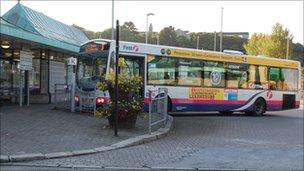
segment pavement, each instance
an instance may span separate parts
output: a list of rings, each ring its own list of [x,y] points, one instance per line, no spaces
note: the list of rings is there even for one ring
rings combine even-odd
[[[1,162],[32,160],[72,156],[102,152],[139,144],[155,140],[165,135],[169,132],[172,121],[172,117],[167,124],[165,128],[161,128],[150,135],[148,133],[148,117],[144,114],[138,116],[135,129],[118,129],[118,136],[114,136],[114,130],[109,128],[107,119],[95,118],[92,114],[84,113],[73,113],[62,110],[54,110],[54,105],[32,105],[29,107],[22,107],[14,106],[4,107],[1,116]]]
[[[10,163],[1,166],[5,169],[44,170],[44,169],[55,170],[65,169],[72,170],[268,170],[304,170],[303,162],[304,158],[303,150],[303,109],[275,112],[268,112],[262,117],[247,116],[242,114],[224,115],[220,115],[216,113],[191,114],[174,116],[174,120],[170,132],[167,136],[155,141],[135,146],[109,151],[86,155],[53,159],[31,161],[19,163]]]

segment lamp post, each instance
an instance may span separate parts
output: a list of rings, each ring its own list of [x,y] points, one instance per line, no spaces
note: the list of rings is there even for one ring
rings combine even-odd
[[[146,45],[148,42],[148,26],[149,22],[148,24],[148,18],[149,16],[153,16],[155,14],[153,13],[147,13],[146,18]]]
[[[222,33],[223,25],[223,9],[225,8],[221,7],[221,23],[220,36],[220,52],[222,52],[223,37],[223,31]]]
[[[112,0],[112,30],[111,39],[114,40],[114,0]]]
[[[289,57],[289,38],[287,38],[286,49],[286,59],[290,58]]]
[[[199,35],[197,35],[197,40],[196,49],[198,49],[199,45]]]
[[[217,34],[215,30],[214,35],[214,51],[216,51],[216,43],[217,45],[216,40],[217,42],[216,38]]]

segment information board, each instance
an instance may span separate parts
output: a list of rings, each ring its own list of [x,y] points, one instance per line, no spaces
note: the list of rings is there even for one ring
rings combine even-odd
[[[32,54],[33,52],[24,51],[20,51],[20,69],[23,70],[32,70],[32,64],[33,64],[32,60],[33,56]]]

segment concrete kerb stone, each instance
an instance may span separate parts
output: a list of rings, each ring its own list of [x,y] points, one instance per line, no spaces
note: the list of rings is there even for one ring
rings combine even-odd
[[[5,155],[1,155],[0,162],[1,163],[14,162],[18,162],[32,160],[50,159],[54,158],[67,157],[73,156],[90,154],[107,151],[114,150],[121,148],[123,148],[141,144],[149,142],[154,141],[167,135],[169,132],[173,122],[173,117],[169,115],[168,120],[164,128],[160,128],[156,131],[150,134],[147,134],[134,137],[128,139],[109,146],[105,146],[91,149],[84,150],[80,150],[61,152],[48,153],[44,154],[40,153],[34,153],[18,155],[11,155],[9,156]]]
[[[45,157],[45,155],[41,153],[28,153],[30,154],[14,155],[10,155],[9,157],[9,161],[14,162],[24,161],[29,160],[35,160],[44,159]]]
[[[119,171],[117,170],[130,171],[137,171],[135,170],[142,171],[147,170],[147,171],[151,169],[147,168],[144,168],[130,167],[104,167],[105,170],[114,170]]]
[[[172,170],[177,171],[193,171],[197,170],[197,168],[183,167],[151,167],[151,171],[161,171],[159,170],[164,171],[174,171]]]
[[[100,147],[92,149],[95,150],[97,152],[101,152],[113,150],[116,148],[112,146],[103,146],[105,147]]]
[[[0,163],[9,162],[9,156],[5,155],[1,155],[0,158]]]
[[[45,159],[57,158],[61,157],[65,157],[74,156],[74,153],[70,151],[66,151],[68,152],[59,152],[49,153],[45,154]]]
[[[80,150],[70,151],[72,152],[74,156],[80,155],[91,154],[98,152],[96,149],[89,149],[87,150]]]
[[[197,168],[198,171],[246,171],[246,169],[226,169],[222,168],[224,169],[220,168]]]

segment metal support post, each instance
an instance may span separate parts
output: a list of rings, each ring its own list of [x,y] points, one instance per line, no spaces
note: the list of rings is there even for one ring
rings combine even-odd
[[[75,71],[74,67],[76,66],[72,66],[73,68],[71,76],[72,75],[71,81],[72,79],[71,92],[71,112],[75,112],[75,87],[76,89],[75,82],[75,76],[74,69]]]
[[[27,97],[26,101],[26,105],[29,106],[29,98],[30,100],[29,96],[30,98],[29,84],[29,71],[26,71],[26,80],[25,78],[26,82],[26,90],[27,94],[26,97]]]
[[[55,104],[55,109],[56,109],[58,105],[57,100],[57,84],[55,84],[54,96]]]
[[[153,105],[152,102],[153,102],[151,98],[150,97],[149,111],[149,133],[150,135],[152,131],[151,127],[152,123],[152,115],[151,117],[152,111],[151,112],[152,108],[151,106]]]
[[[19,106],[22,107],[22,106],[23,102],[22,104],[23,100],[23,72],[24,71],[20,70],[20,77],[19,92]]]
[[[167,117],[168,113],[167,114],[168,108],[168,103],[167,105],[168,101],[168,90],[166,89],[164,89],[165,96],[164,101],[164,113],[163,111],[164,115],[164,119],[165,118],[164,123],[165,125],[167,121]]]
[[[79,101],[79,111],[82,112],[82,95],[83,91],[81,87],[78,99]]]
[[[116,45],[115,50],[116,54],[115,67],[115,105],[114,120],[115,118],[114,127],[114,135],[117,136],[117,132],[118,118],[118,73],[119,65],[118,67],[119,59],[119,20],[117,20],[116,23]]]
[[[77,62],[77,58],[71,57],[70,58],[69,57],[67,61],[68,67],[68,80],[71,80],[69,81],[71,82],[68,81],[68,84],[71,84],[71,90],[70,97],[71,101],[70,106],[71,104],[70,108],[71,112],[75,112],[75,96],[76,86],[75,75]]]

